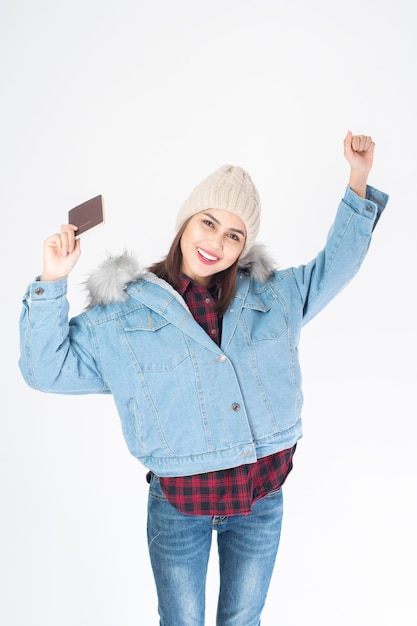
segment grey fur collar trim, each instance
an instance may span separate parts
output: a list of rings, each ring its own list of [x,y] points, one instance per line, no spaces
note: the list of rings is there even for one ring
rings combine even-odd
[[[85,288],[87,292],[87,308],[97,305],[105,305],[114,302],[120,302],[126,299],[126,288],[127,284],[143,279],[162,284],[166,289],[174,291],[170,285],[164,281],[140,266],[135,256],[127,251],[118,256],[109,255],[85,281]],[[239,267],[256,280],[263,282],[267,280],[277,266],[262,244],[254,244],[249,253],[245,254]]]

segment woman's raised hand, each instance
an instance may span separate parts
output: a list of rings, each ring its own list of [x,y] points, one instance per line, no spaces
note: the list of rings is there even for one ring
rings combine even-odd
[[[75,238],[77,227],[71,224],[66,224],[61,226],[60,232],[54,234],[46,239],[44,246],[44,265],[41,277],[41,281],[55,281],[66,277],[72,270],[81,255],[80,240]]]
[[[344,155],[351,167],[349,185],[353,191],[362,197],[366,197],[366,186],[368,176],[373,164],[374,150],[375,144],[370,136],[362,135],[353,135],[349,130],[344,140]]]

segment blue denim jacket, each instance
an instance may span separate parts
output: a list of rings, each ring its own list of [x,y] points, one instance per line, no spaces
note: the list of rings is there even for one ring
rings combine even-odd
[[[21,322],[21,354],[19,365],[28,385],[45,392],[68,394],[112,393],[120,417],[124,436],[130,452],[159,476],[179,476],[237,466],[292,446],[302,435],[301,410],[303,402],[298,347],[302,325],[314,317],[350,280],[358,270],[368,249],[373,229],[388,199],[384,193],[368,186],[367,200],[361,199],[348,188],[340,205],[324,249],[308,264],[284,270],[271,270],[264,261],[239,270],[235,295],[223,319],[221,347],[217,345],[194,320],[181,296],[168,284],[154,275],[131,270],[131,258],[110,259],[99,279],[92,277],[92,301],[90,307],[69,321],[65,279],[50,283],[34,281],[25,294]]]

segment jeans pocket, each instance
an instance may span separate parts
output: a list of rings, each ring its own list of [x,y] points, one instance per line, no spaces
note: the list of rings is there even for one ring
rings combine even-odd
[[[165,496],[162,490],[160,480],[158,476],[152,472],[150,472],[149,487],[149,495],[152,497],[159,499],[165,499]]]

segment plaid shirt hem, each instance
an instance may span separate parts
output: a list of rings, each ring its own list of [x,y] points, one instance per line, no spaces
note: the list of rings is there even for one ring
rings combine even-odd
[[[159,477],[161,487],[166,498],[176,509],[185,514],[194,515],[227,516],[249,514],[255,502],[282,487],[293,466],[293,456],[295,452],[296,444],[291,448],[260,459],[256,463],[244,465],[229,469],[182,477]]]

